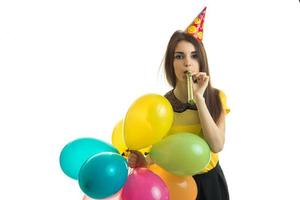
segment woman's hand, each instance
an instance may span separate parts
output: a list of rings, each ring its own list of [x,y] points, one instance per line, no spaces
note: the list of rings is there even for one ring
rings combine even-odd
[[[129,167],[134,168],[143,167],[147,167],[147,163],[146,159],[142,153],[138,151],[134,150],[130,150],[130,153],[128,157],[128,163]]]
[[[200,72],[192,75],[193,79],[193,90],[195,98],[203,98],[204,93],[208,85],[209,81],[209,76],[204,72]]]

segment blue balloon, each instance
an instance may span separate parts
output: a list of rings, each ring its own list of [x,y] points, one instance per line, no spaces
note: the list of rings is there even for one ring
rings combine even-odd
[[[124,185],[127,180],[128,174],[128,169],[127,160],[120,155],[115,153],[100,153],[95,155],[86,161],[80,170],[78,179],[81,190],[88,196],[94,199],[101,199],[109,197],[117,193]]]
[[[78,176],[80,169],[86,160],[98,153],[106,152],[110,152],[119,153],[117,149],[111,145],[100,140],[92,138],[81,138],[73,141],[67,144],[62,150],[60,156],[60,164],[61,168],[66,175],[76,180],[78,179]]]

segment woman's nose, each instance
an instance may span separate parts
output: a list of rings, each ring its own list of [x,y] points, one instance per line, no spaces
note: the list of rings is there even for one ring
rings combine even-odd
[[[191,63],[189,59],[186,59],[184,62],[184,66],[187,67],[191,66]]]

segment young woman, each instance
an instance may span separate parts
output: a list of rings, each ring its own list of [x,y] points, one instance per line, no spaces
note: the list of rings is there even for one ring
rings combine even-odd
[[[212,87],[210,83],[210,77],[206,53],[202,41],[198,38],[203,34],[190,34],[189,31],[176,31],[171,37],[167,48],[165,60],[165,70],[167,81],[174,88],[165,95],[172,105],[174,113],[174,121],[168,135],[183,132],[189,132],[200,136],[207,142],[211,150],[211,159],[209,163],[202,172],[193,176],[198,188],[198,195],[196,200],[229,200],[229,195],[227,185],[223,172],[219,163],[218,154],[224,147],[225,139],[225,115],[230,111],[226,104],[226,97],[224,92]],[[137,151],[131,151],[128,160],[129,167],[145,167],[151,164],[152,160],[149,156],[145,159],[143,155]],[[186,73],[191,71],[193,80],[192,84],[194,100],[194,104],[186,103],[188,102]]]

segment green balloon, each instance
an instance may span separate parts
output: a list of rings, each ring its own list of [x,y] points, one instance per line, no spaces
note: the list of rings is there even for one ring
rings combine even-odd
[[[210,156],[211,152],[209,147],[207,143],[200,137],[194,134],[190,133],[176,133],[178,134],[171,135],[165,138],[159,142],[153,145],[151,150],[150,155],[154,162],[166,170],[176,175],[181,176],[189,176],[194,175],[202,171],[206,167],[210,160]]]

